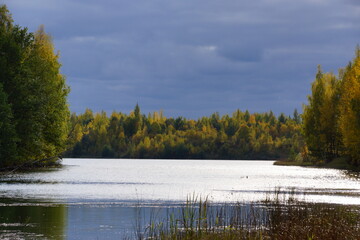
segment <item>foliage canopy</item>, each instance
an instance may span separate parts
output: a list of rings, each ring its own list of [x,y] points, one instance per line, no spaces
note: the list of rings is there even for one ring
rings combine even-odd
[[[36,33],[29,33],[27,29],[14,24],[6,5],[0,5],[0,12],[0,127],[1,134],[0,139],[0,167],[11,167],[42,160],[42,164],[53,163],[65,149],[65,143],[67,135],[67,125],[69,114],[67,99],[69,89],[65,83],[65,79],[60,72],[59,56],[54,53],[54,47],[50,36],[45,33],[42,25]]]
[[[135,108],[129,115],[119,112],[113,112],[109,118],[105,112],[95,114],[88,108],[83,115],[71,114],[71,130],[69,141],[69,150],[66,156],[77,157],[116,157],[143,158],[216,159],[271,159],[296,157],[296,153],[301,151],[303,143],[299,116],[289,117],[282,114],[277,118],[272,112],[251,114],[247,111],[243,112],[237,109],[231,116],[227,115],[221,116],[216,112],[209,117],[203,117],[197,120],[188,120],[182,117],[172,118],[166,118],[161,111],[152,113],[146,116],[140,112],[140,108],[137,104]]]
[[[313,162],[319,162],[323,161],[328,162],[340,157],[347,159],[349,163],[355,166],[360,166],[360,50],[357,46],[354,60],[346,67],[339,70],[338,77],[331,73],[323,73],[320,68],[312,85],[312,94],[308,97],[309,103],[304,108],[303,121],[304,119],[304,135],[309,152]]]

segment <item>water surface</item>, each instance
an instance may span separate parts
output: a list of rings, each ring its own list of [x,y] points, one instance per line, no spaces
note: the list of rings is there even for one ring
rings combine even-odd
[[[274,166],[272,161],[175,160],[91,159],[64,159],[62,168],[45,170],[28,173],[18,173],[0,177],[0,238],[11,238],[15,236],[20,238],[81,239],[112,239],[120,236],[133,234],[135,228],[139,205],[146,216],[157,209],[167,207],[175,208],[183,203],[190,194],[209,198],[213,202],[231,202],[242,201],[246,202],[262,200],[276,188],[280,188],[282,192],[287,192],[295,189],[301,199],[305,201],[352,205],[360,205],[360,176],[342,170],[307,168],[292,166]]]

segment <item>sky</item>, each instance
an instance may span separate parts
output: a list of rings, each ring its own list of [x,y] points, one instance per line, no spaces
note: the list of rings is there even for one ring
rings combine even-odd
[[[52,37],[56,48],[60,53],[61,69],[71,89],[69,100],[71,112],[82,113],[87,108],[110,113],[114,110],[129,113],[138,102],[143,113],[163,110],[166,117],[182,116],[194,119],[217,112],[221,114],[230,114],[237,109],[253,112],[265,112],[271,110],[277,114],[283,112],[288,115],[292,114],[296,107],[299,111],[306,102],[319,63],[325,72],[331,71],[335,73],[353,59],[356,45],[360,43],[360,0],[174,0],[0,0],[7,5],[13,16],[14,22],[35,32],[41,23]]]

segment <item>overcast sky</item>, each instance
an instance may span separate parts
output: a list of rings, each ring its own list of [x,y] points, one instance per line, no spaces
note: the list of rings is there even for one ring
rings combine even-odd
[[[110,113],[114,110],[128,113],[138,102],[143,114],[162,109],[166,116],[184,116],[188,118],[197,118],[217,111],[221,114],[231,113],[238,108],[242,110],[248,109],[252,112],[262,112],[272,110],[277,114],[281,112],[291,115],[295,108],[301,109],[310,91],[310,85],[314,78],[317,65],[321,64],[324,70],[337,72],[338,68],[344,66],[353,58],[356,44],[360,43],[360,0],[354,0],[100,0],[0,0],[8,6],[17,24],[28,27],[30,31],[35,31],[41,23],[45,25],[45,30],[53,36],[55,46],[60,52],[62,65],[62,73],[66,75],[67,81],[71,88],[69,99],[71,110],[81,114],[87,107],[97,111],[105,110]]]

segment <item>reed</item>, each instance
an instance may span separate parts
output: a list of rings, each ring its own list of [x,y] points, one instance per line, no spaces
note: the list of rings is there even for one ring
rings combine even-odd
[[[243,203],[227,204],[211,204],[207,198],[203,199],[195,195],[188,197],[186,202],[181,208],[167,209],[164,217],[157,218],[155,215],[150,216],[149,223],[137,238],[138,239],[181,240],[192,240],[223,239],[227,240],[238,239],[263,240],[263,239],[294,240],[302,239],[306,240],[325,239],[333,240],[338,239],[360,239],[360,212],[359,207],[311,203],[306,203],[297,199],[294,192],[286,195],[281,195],[277,189],[271,196],[267,196],[264,201],[256,202],[248,204]]]

